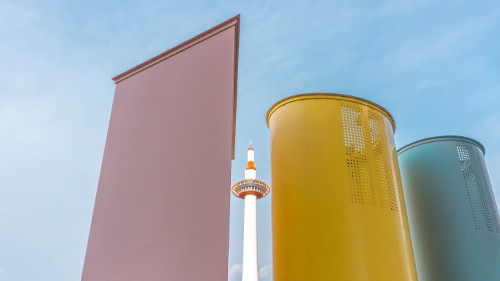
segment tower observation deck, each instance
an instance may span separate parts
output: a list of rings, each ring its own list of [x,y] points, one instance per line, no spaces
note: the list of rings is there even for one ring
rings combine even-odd
[[[257,243],[257,231],[256,208],[256,200],[264,197],[268,195],[270,191],[270,187],[264,182],[256,179],[256,169],[254,163],[254,148],[251,143],[251,138],[250,141],[250,146],[248,150],[248,164],[245,170],[245,179],[234,184],[231,189],[232,193],[237,197],[245,200],[244,229],[243,263],[242,274],[242,281],[258,281]]]

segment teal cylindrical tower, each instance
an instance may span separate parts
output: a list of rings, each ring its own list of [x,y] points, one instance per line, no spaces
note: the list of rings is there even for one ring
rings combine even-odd
[[[439,281],[444,280],[483,281],[500,280],[500,225],[498,213],[484,159],[485,148],[478,142],[469,138],[457,136],[442,136],[422,140],[409,144],[398,150],[398,158],[412,242],[419,281]]]

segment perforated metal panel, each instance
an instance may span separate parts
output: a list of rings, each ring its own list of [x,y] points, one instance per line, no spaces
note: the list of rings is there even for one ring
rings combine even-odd
[[[374,206],[385,207],[395,211],[401,211],[404,216],[406,212],[394,144],[392,124],[378,111],[371,109],[363,111],[362,107],[350,104],[342,104],[341,109],[344,139],[346,155],[346,162],[350,177],[351,199],[353,203],[360,204],[370,204]]]
[[[494,231],[500,233],[500,226],[497,208],[493,197],[492,190],[485,166],[484,160],[482,156],[482,153],[478,148],[467,145],[457,145],[456,147],[467,191],[469,202],[473,217],[475,226],[477,230],[485,230]]]
[[[378,204],[382,207],[388,207],[392,210],[397,210],[397,205],[394,194],[394,183],[392,170],[390,166],[390,159],[387,147],[382,144],[387,144],[387,137],[384,127],[386,125],[383,118],[374,112],[369,112],[369,121],[372,151],[373,151],[375,162],[375,170],[378,175],[380,175],[378,183],[379,184],[378,188],[380,199]],[[389,123],[390,128],[388,129],[392,132],[392,127]]]
[[[366,139],[364,132],[364,120],[362,111],[359,107],[343,105],[341,109],[347,158],[347,165],[351,178],[351,199],[353,203],[369,203],[375,206],[375,196],[373,186],[371,182],[369,169],[365,146]]]

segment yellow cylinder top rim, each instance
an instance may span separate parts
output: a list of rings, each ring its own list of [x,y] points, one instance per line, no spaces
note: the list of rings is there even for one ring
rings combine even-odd
[[[310,99],[329,99],[344,100],[353,102],[368,106],[380,112],[386,116],[389,120],[393,128],[393,133],[395,132],[396,128],[394,119],[390,113],[383,107],[377,104],[365,99],[357,97],[347,95],[332,93],[307,93],[303,94],[299,94],[288,97],[281,100],[277,102],[267,111],[266,118],[266,123],[269,128],[269,121],[271,116],[277,109],[286,104],[296,101]]]

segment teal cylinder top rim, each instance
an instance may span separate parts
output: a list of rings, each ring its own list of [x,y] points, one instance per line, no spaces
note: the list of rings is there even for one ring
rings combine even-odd
[[[484,156],[485,154],[485,149],[483,145],[478,141],[467,137],[455,135],[443,135],[445,136],[440,136],[425,138],[408,144],[402,147],[397,150],[397,154],[399,155],[410,149],[424,144],[441,141],[459,141],[466,142],[470,143],[479,147],[483,154]]]

